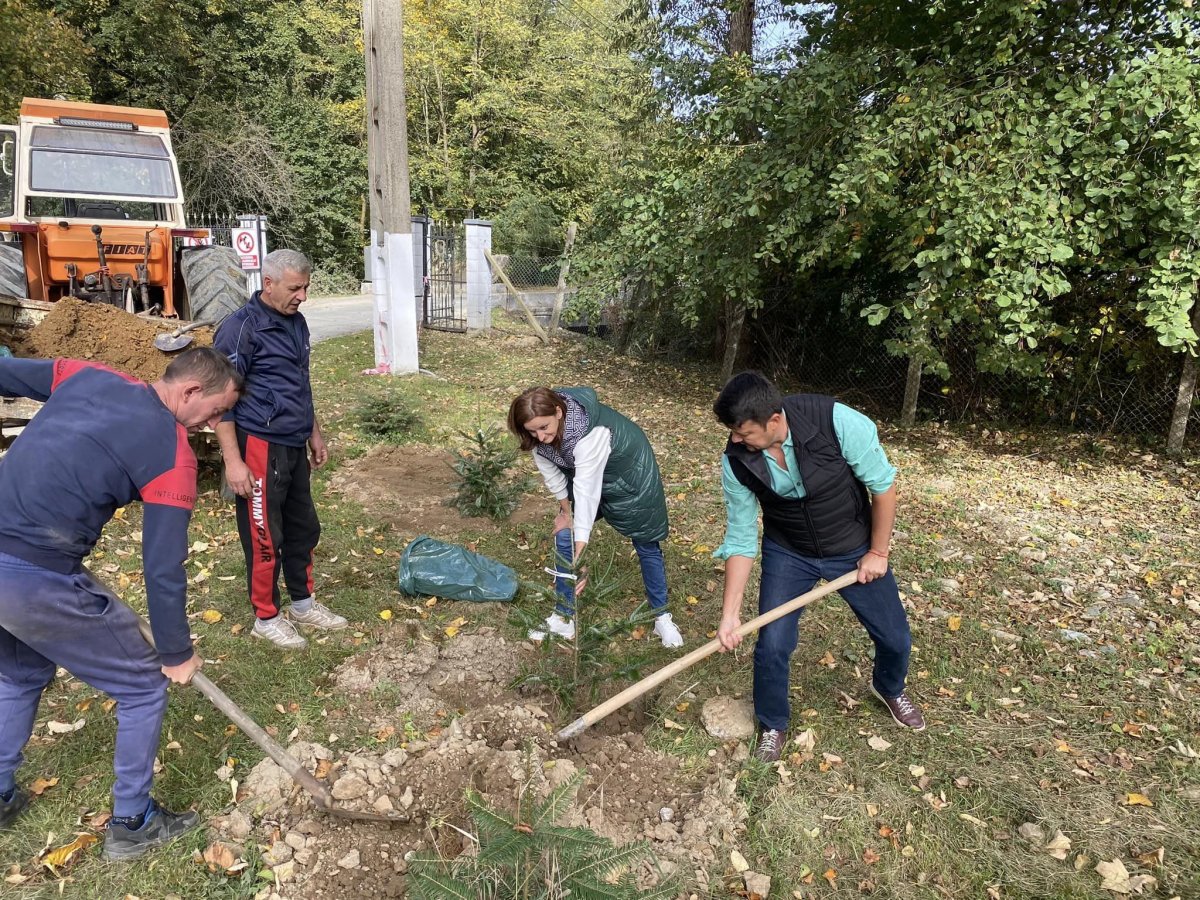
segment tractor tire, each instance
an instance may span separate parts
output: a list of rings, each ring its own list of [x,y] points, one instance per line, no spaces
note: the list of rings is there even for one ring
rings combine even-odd
[[[28,290],[21,243],[0,241],[0,297],[9,297],[17,299],[28,299]]]
[[[194,321],[211,322],[214,326],[228,315],[242,307],[248,301],[248,282],[240,266],[239,257],[231,247],[209,246],[184,249],[180,255],[180,266],[187,297],[186,307],[178,311],[181,316]]]

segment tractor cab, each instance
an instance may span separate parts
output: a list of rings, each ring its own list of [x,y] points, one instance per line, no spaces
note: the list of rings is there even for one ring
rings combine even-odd
[[[0,126],[0,295],[51,302],[67,297],[111,304],[133,312],[185,318],[199,315],[195,296],[189,304],[189,275],[198,265],[204,270],[200,281],[211,282],[216,267],[216,289],[237,294],[223,299],[219,306],[233,309],[244,300],[245,288],[236,255],[226,248],[183,248],[184,237],[205,237],[207,232],[187,229],[181,183],[166,114],[158,110],[26,98],[22,103],[17,127]]]

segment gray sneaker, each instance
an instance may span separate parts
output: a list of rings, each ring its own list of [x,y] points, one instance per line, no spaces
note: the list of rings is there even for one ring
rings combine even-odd
[[[294,625],[282,614],[270,620],[257,619],[251,633],[253,637],[264,639],[286,649],[302,649],[307,646],[307,641],[297,631]]]
[[[312,628],[324,630],[338,630],[345,629],[348,625],[348,620],[340,615],[335,614],[324,605],[314,600],[308,610],[303,613],[297,612],[293,606],[289,607],[287,613],[290,619],[298,625],[308,628]]]
[[[123,825],[110,822],[106,829],[102,854],[106,860],[126,860],[139,857],[157,847],[165,844],[199,826],[199,815],[193,811],[174,813],[159,806],[152,798],[142,826],[135,830]]]

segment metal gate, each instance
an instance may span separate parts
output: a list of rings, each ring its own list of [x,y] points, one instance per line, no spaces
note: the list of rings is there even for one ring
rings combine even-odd
[[[426,328],[450,331],[466,331],[465,299],[466,291],[465,229],[461,223],[434,222],[429,223],[425,248],[425,268],[426,276],[424,286],[423,321]]]

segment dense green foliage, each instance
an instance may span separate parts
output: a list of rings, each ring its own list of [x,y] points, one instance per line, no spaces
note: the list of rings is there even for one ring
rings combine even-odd
[[[771,291],[787,290],[801,306],[816,285],[834,276],[870,322],[903,317],[897,351],[919,353],[945,373],[933,338],[959,328],[969,337],[981,370],[1034,373],[1056,365],[1117,313],[1145,324],[1165,348],[1195,345],[1189,317],[1200,267],[1195,251],[1200,231],[1200,105],[1196,76],[1196,15],[1191,3],[921,0],[881,6],[871,0],[852,0],[803,9],[786,64],[704,52],[706,32],[675,6],[655,39],[672,111],[687,110],[648,155],[603,215],[605,243],[592,254],[591,270],[610,285],[633,276],[634,297],[667,298],[671,313],[688,325],[710,323],[735,304],[754,310]]]
[[[0,118],[11,120],[22,96],[50,96],[165,109],[172,123],[190,209],[207,213],[266,212],[279,240],[310,253],[323,271],[358,271],[366,190],[365,92],[360,0],[267,0],[253,5],[227,0],[188,5],[162,0],[0,0],[5,28],[0,38]],[[583,212],[603,188],[602,174],[625,135],[624,125],[635,112],[628,96],[637,76],[633,62],[590,34],[587,17],[610,0],[584,0],[565,8],[539,0],[506,0],[500,3],[457,0],[447,3],[405,3],[413,202],[437,216],[449,211],[493,218],[512,242],[558,249],[566,220]]]

